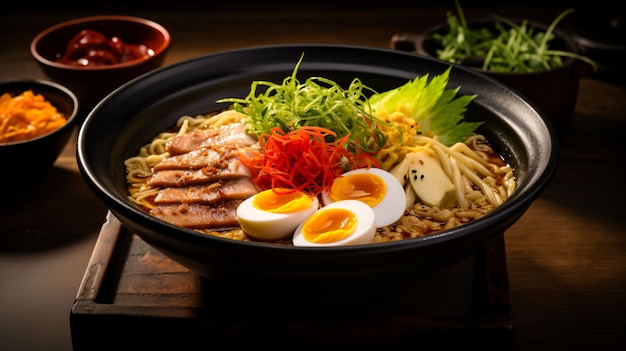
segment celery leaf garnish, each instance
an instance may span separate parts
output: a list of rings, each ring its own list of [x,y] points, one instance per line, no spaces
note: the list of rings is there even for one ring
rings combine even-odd
[[[368,100],[372,115],[378,110],[383,109],[390,113],[397,111],[401,111],[419,123],[421,133],[427,136],[436,136],[440,142],[449,146],[460,141],[472,134],[484,122],[463,122],[463,116],[470,102],[474,99],[475,95],[456,96],[460,88],[451,89],[447,88],[451,66],[444,73],[435,76],[429,81],[429,74],[416,78],[397,88],[381,93],[370,96]]]

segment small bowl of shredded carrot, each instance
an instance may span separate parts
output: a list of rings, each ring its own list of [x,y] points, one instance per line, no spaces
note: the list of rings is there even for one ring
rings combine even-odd
[[[55,162],[67,144],[77,124],[77,115],[79,106],[77,97],[71,90],[59,84],[43,80],[20,79],[0,82],[0,158],[3,162],[0,180],[14,180],[14,183],[19,183],[24,179],[35,179],[42,176]]]

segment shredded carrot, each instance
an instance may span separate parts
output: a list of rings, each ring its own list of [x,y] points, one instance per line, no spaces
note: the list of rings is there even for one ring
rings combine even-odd
[[[285,188],[317,195],[331,185],[334,179],[349,170],[357,168],[378,167],[379,163],[373,156],[363,151],[356,146],[349,144],[349,134],[336,140],[336,133],[323,127],[305,126],[285,133],[280,127],[271,128],[269,134],[263,134],[259,136],[260,152],[243,152],[239,159],[252,171],[252,181],[262,189],[274,189]]]
[[[32,90],[28,90],[14,97],[7,93],[0,96],[0,143],[5,143],[21,141],[34,138],[49,133],[65,124],[67,118],[61,113],[41,94],[34,94]]]

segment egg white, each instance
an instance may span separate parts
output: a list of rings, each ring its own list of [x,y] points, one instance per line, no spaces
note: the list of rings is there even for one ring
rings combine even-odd
[[[355,200],[342,200],[330,204],[319,209],[318,211],[326,211],[335,208],[344,208],[353,212],[357,219],[357,225],[354,231],[348,236],[338,241],[327,243],[316,243],[308,241],[304,236],[302,230],[308,219],[298,225],[293,235],[293,245],[304,247],[318,247],[343,246],[367,244],[372,242],[376,233],[376,225],[373,208],[361,201]]]
[[[347,176],[359,173],[370,173],[379,176],[386,184],[386,192],[383,199],[376,205],[372,207],[375,215],[376,224],[378,228],[390,225],[398,221],[403,216],[406,203],[406,195],[403,185],[391,173],[379,168],[363,168],[349,171],[342,174],[342,176]],[[321,194],[322,202],[325,206],[333,203],[328,191]]]
[[[311,206],[306,209],[300,211],[288,213],[275,213],[262,210],[257,208],[253,205],[254,195],[243,201],[238,207],[236,212],[239,224],[245,233],[253,238],[265,241],[273,241],[287,238],[292,235],[296,227],[303,221],[314,213],[319,208],[319,201],[317,197],[311,197],[312,201]]]

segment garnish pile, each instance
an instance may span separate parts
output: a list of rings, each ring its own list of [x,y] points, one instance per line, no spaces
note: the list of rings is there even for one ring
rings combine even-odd
[[[376,167],[388,170],[401,160],[381,160],[380,155],[401,152],[402,148],[411,148],[413,136],[422,134],[435,137],[444,144],[451,145],[472,134],[482,122],[463,122],[463,114],[474,96],[456,96],[459,89],[447,89],[450,68],[429,80],[428,75],[418,77],[395,89],[380,93],[365,85],[358,79],[354,79],[345,90],[337,83],[324,77],[309,77],[302,83],[295,77],[302,60],[302,56],[292,74],[280,84],[264,81],[254,81],[246,98],[226,98],[218,101],[232,104],[231,108],[247,116],[247,132],[259,136],[258,148],[247,149],[239,158],[252,172],[252,181],[261,189],[290,189],[304,191],[313,195],[318,195],[329,187],[335,178],[352,169]],[[406,117],[395,119],[390,117],[399,111]]]

